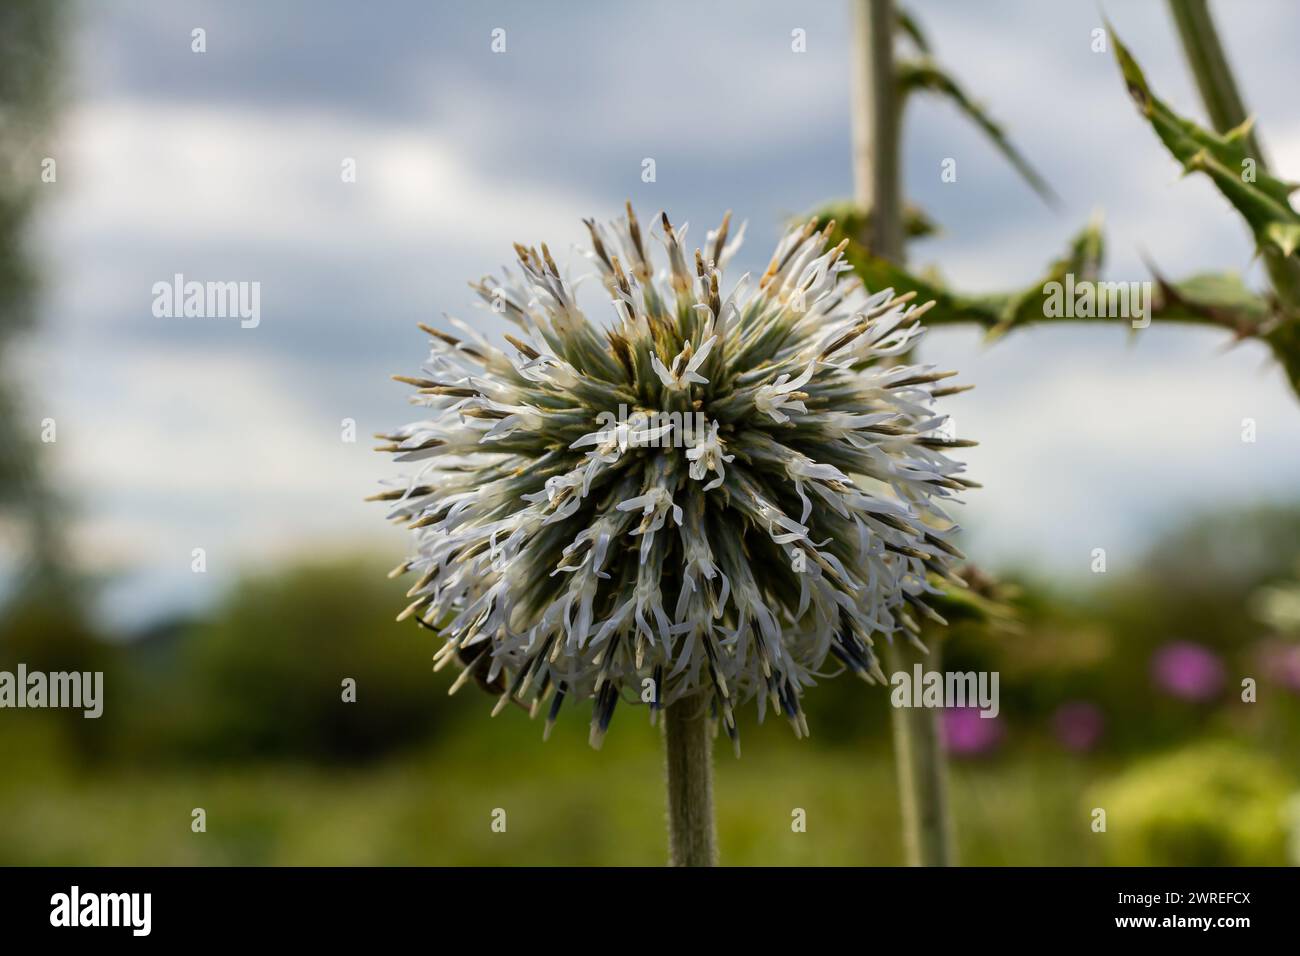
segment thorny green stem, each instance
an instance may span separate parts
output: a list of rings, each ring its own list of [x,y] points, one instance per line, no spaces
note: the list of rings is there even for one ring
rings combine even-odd
[[[1247,118],[1247,112],[1215,29],[1206,0],[1169,0],[1169,9],[1176,26],[1189,65],[1205,108],[1216,130],[1223,133],[1237,126]],[[1258,139],[1253,129],[1246,139],[1247,150],[1263,166],[1267,165]]]
[[[902,226],[901,141],[900,106],[893,53],[896,12],[892,0],[854,0],[854,159],[855,201],[871,211],[872,233],[867,243],[875,255],[901,265],[905,257]],[[924,708],[892,708],[892,719],[907,860],[910,865],[945,866],[953,864],[953,843],[946,794],[946,774],[935,712]],[[900,640],[885,650],[888,673],[910,667],[918,652]],[[937,666],[937,648],[929,660],[932,667]]]
[[[1178,31],[1183,50],[1205,108],[1216,131],[1224,133],[1242,124],[1249,116],[1221,44],[1206,0],[1168,0],[1169,9]],[[1281,254],[1280,250],[1269,248],[1264,250],[1265,265],[1276,294],[1283,303],[1292,309],[1300,308],[1300,265]],[[1257,161],[1260,171],[1267,171],[1267,163],[1255,129],[1251,129],[1245,141],[1247,150]]]
[[[667,777],[670,866],[713,866],[717,864],[717,854],[712,793],[712,742],[705,700],[697,695],[676,701],[665,709],[663,716]]]

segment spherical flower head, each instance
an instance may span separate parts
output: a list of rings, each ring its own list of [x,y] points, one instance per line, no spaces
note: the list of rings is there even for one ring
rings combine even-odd
[[[518,272],[474,284],[487,307],[518,326],[499,346],[452,319],[461,336],[426,327],[433,348],[420,377],[408,378],[424,417],[385,436],[383,449],[418,469],[377,498],[392,502],[390,516],[412,530],[416,552],[396,570],[417,576],[405,612],[446,639],[437,663],[459,658],[468,677],[537,713],[549,699],[547,732],[564,700],[593,699],[592,742],[598,745],[620,698],[657,708],[693,694],[705,697],[734,741],[736,702],[756,697],[760,720],[769,704],[806,734],[800,698],[830,657],[869,681],[885,682],[872,643],[878,638],[918,641],[920,618],[938,618],[925,601],[954,576],[954,523],[940,504],[974,485],[944,450],[972,443],[946,437],[933,400],[961,389],[936,385],[949,374],[893,362],[916,344],[922,308],[888,290],[869,294],[813,223],[787,233],[758,282],[745,276],[729,286],[722,275],[741,238],[729,239],[729,217],[688,260],[685,233],[661,215],[657,236],[646,236],[629,206],[626,217],[604,227],[588,220],[591,259],[609,302],[613,320],[602,328],[588,319],[548,251],[517,246]],[[663,246],[667,267],[653,263],[650,238]]]

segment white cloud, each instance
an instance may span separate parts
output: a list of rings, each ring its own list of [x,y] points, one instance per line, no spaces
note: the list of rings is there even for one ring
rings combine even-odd
[[[87,371],[60,402],[60,479],[76,499],[81,517],[72,527],[76,554],[85,567],[120,581],[109,592],[110,615],[131,621],[140,611],[122,600],[142,590],[156,599],[160,588],[171,603],[210,598],[239,571],[290,556],[368,541],[399,550],[396,533],[385,536],[380,507],[363,501],[387,470],[360,423],[355,444],[342,441],[341,421],[323,414],[270,362],[183,351],[136,351]],[[206,576],[191,574],[191,551],[203,547],[210,563]]]
[[[1199,508],[1216,509],[1265,497],[1292,495],[1300,476],[1300,418],[1293,393],[1261,345],[1248,344],[1223,354],[1223,337],[1202,329],[1152,328],[1130,346],[1125,329],[1093,330],[1088,350],[1073,348],[1080,331],[1039,329],[1014,334],[990,348],[979,347],[975,334],[955,332],[929,336],[922,350],[925,361],[961,370],[961,380],[976,384],[976,390],[947,404],[961,435],[982,443],[966,455],[972,477],[986,486],[968,495],[963,520],[973,535],[971,556],[982,561],[1030,560],[1086,570],[1086,556],[1093,546],[1112,546],[1135,561],[1152,524],[1178,520]],[[1259,435],[1253,445],[1242,441],[1242,419],[1255,418]]]
[[[573,210],[591,207],[591,200],[562,186],[541,188],[521,178],[486,181],[446,132],[363,124],[325,112],[293,114],[123,100],[96,100],[73,111],[64,124],[62,138],[72,171],[66,180],[74,192],[56,212],[54,231],[61,237],[103,243],[108,237],[145,236],[157,242],[212,240],[289,242],[301,249],[359,239],[387,244],[409,239],[436,237],[500,248],[503,230],[532,235],[573,219]],[[355,184],[341,181],[342,161],[354,157],[359,172]]]

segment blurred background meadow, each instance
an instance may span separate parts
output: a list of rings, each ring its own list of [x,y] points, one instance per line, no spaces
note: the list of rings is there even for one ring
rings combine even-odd
[[[624,200],[691,222],[696,243],[728,208],[750,223],[741,268],[760,271],[786,220],[850,194],[848,5],[767,2],[663,5],[387,2],[353,6],[195,2],[31,3],[0,7],[0,669],[104,671],[105,712],[0,709],[0,864],[660,864],[665,856],[662,753],[644,708],[621,708],[601,751],[588,748],[586,720],[563,715],[550,740],[517,708],[489,719],[492,699],[430,671],[436,636],[394,620],[405,586],[384,576],[404,555],[405,536],[362,500],[390,470],[365,436],[405,420],[404,390],[387,376],[415,373],[425,353],[415,324],[457,315],[488,334],[501,330],[464,285],[509,260],[511,241],[548,242],[564,265],[585,216],[617,216]],[[975,589],[998,613],[954,618],[944,641],[945,669],[999,671],[1002,708],[994,721],[958,709],[942,715],[961,863],[993,865],[1300,864],[1300,405],[1264,349],[1209,329],[1153,326],[1135,337],[1119,322],[1029,329],[987,346],[976,328],[929,332],[919,354],[978,387],[949,403],[978,481],[962,512]],[[973,292],[1023,285],[1095,209],[1105,210],[1109,279],[1146,280],[1143,254],[1175,275],[1228,264],[1259,285],[1251,242],[1208,183],[1184,179],[1132,108],[1112,59],[1089,48],[1101,15],[1090,4],[916,0],[911,6],[938,50],[1062,197],[1059,210],[1040,204],[982,139],[940,102],[908,107],[904,172],[908,195],[943,229],[912,255]],[[809,741],[744,712],[740,759],[717,747],[718,825],[725,864],[894,864],[903,860],[886,691],[841,675],[809,691]],[[1258,0],[1247,18],[1221,3],[1218,22],[1276,171],[1300,179],[1300,120],[1292,77],[1300,9],[1282,0]],[[1149,1],[1108,11],[1164,98],[1195,117],[1201,113],[1163,4]],[[261,283],[261,322],[154,317],[152,285],[174,276]],[[941,180],[942,160],[956,157],[958,181]],[[807,832],[791,832],[793,809],[807,811]],[[489,827],[496,808],[509,815],[505,834]],[[356,680],[356,702],[341,701],[343,679]],[[1096,807],[1107,809],[1106,833],[1091,829]]]

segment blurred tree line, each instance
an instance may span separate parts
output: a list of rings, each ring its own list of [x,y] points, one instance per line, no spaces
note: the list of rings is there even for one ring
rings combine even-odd
[[[325,763],[360,762],[397,752],[417,741],[426,741],[451,715],[444,681],[434,681],[430,661],[435,644],[428,633],[394,624],[392,608],[400,603],[401,588],[390,585],[379,562],[344,558],[329,563],[305,563],[276,574],[244,577],[208,617],[163,621],[129,641],[109,640],[48,604],[24,604],[0,627],[0,669],[12,670],[20,660],[31,670],[104,670],[105,704],[103,717],[84,721],[79,711],[9,712],[6,717],[59,723],[82,765],[115,767],[178,763],[292,759]],[[354,681],[355,701],[345,699],[346,680]]]
[[[129,762],[282,759],[343,763],[374,759],[450,732],[474,734],[479,721],[458,725],[492,703],[471,685],[453,699],[445,693],[454,675],[430,673],[437,637],[411,625],[391,622],[402,589],[385,578],[381,560],[351,557],[311,562],[241,579],[211,612],[198,619],[163,622],[131,640],[112,639],[48,602],[15,608],[0,629],[0,668],[24,661],[34,670],[105,670],[107,705],[100,721],[65,720],[79,755]],[[1098,752],[1114,755],[1161,749],[1201,736],[1249,734],[1271,750],[1300,755],[1300,686],[1273,669],[1267,652],[1280,641],[1295,641],[1246,611],[1258,591],[1291,579],[1300,532],[1300,506],[1277,506],[1210,516],[1171,531],[1156,543],[1134,575],[1091,575],[1090,587],[1067,589],[1022,574],[1008,598],[1016,625],[991,629],[979,617],[954,615],[945,648],[947,670],[999,671],[1002,721],[1008,747],[1054,747],[1052,717],[1064,702],[1084,701],[1105,720]],[[888,692],[842,675],[808,697],[813,747],[888,742]],[[1191,700],[1161,690],[1152,672],[1153,655],[1168,644],[1194,644],[1221,661],[1224,679],[1212,696]],[[1241,679],[1257,681],[1257,702],[1241,701]],[[356,681],[356,703],[343,702],[344,679]],[[525,716],[510,709],[498,721],[526,722]]]
[[[38,269],[28,244],[30,224],[43,191],[56,188],[48,179],[57,169],[44,162],[50,158],[49,136],[59,97],[60,54],[67,7],[58,0],[46,2],[19,2],[0,5],[0,535],[12,591],[58,586],[66,578],[68,563],[39,435],[41,418],[22,394],[23,384],[14,372],[12,353],[18,337],[35,326],[39,290]]]

